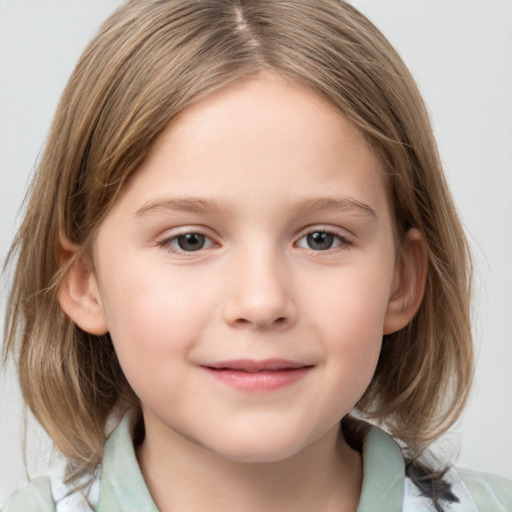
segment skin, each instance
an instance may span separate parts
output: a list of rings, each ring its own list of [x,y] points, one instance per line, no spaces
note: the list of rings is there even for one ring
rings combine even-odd
[[[272,73],[231,85],[189,106],[169,125],[98,230],[93,252],[94,268],[85,260],[72,272],[60,296],[62,308],[83,328],[97,334],[109,331],[126,378],[141,400],[147,436],[138,450],[139,465],[160,511],[217,511],[294,510],[353,511],[357,508],[362,478],[361,457],[345,443],[338,424],[365,391],[374,372],[383,336],[406,325],[415,311],[421,274],[418,255],[396,261],[392,219],[382,170],[375,155],[357,131],[324,100]],[[277,358],[291,360],[309,367],[300,380],[275,390],[239,390],[219,380],[203,367],[213,362],[244,359],[259,361]],[[202,234],[193,238],[200,250],[183,250],[185,233]],[[312,244],[311,233],[328,245]]]

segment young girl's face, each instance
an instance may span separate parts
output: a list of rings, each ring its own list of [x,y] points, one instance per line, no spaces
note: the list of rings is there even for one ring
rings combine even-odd
[[[286,458],[321,440],[336,437],[339,421],[363,394],[374,373],[383,334],[398,328],[394,305],[400,287],[391,216],[382,169],[375,155],[356,130],[322,99],[272,74],[236,83],[206,97],[183,111],[169,126],[100,227],[93,251],[95,266],[87,284],[98,305],[96,331],[109,330],[125,376],[142,402],[148,443],[155,439],[195,444],[233,461],[271,461]]]

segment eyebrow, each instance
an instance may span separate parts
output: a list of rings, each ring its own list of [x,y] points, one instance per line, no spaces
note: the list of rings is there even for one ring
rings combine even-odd
[[[227,203],[205,198],[193,197],[183,197],[181,198],[156,198],[149,201],[135,212],[135,216],[139,217],[161,212],[174,211],[182,211],[194,213],[213,213],[222,214],[234,212],[234,208]],[[345,197],[326,197],[322,198],[307,198],[299,201],[293,205],[293,211],[297,214],[346,210],[352,210],[377,219],[377,215],[374,210],[369,205],[351,198]]]
[[[139,209],[135,212],[135,216],[143,216],[154,213],[169,211],[182,211],[196,213],[230,213],[233,209],[227,204],[204,198],[190,197],[185,197],[181,198],[156,198],[147,202]]]
[[[348,197],[327,197],[325,198],[319,198],[303,199],[294,205],[294,211],[297,213],[327,211],[352,210],[377,219],[377,215],[374,209],[367,204]]]

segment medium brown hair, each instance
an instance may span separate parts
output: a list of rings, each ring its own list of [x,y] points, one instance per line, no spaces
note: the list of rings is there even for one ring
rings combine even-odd
[[[388,182],[398,247],[410,227],[419,230],[425,239],[428,255],[427,281],[423,302],[411,323],[399,332],[385,336],[376,373],[354,412],[384,425],[413,456],[453,424],[466,402],[472,376],[473,359],[469,312],[470,262],[467,244],[444,177],[426,109],[411,75],[391,45],[372,23],[353,7],[340,0],[132,0],[123,5],[107,20],[80,59],[63,94],[37,172],[30,188],[25,218],[10,251],[10,262],[17,260],[7,312],[5,354],[15,353],[24,400],[58,447],[80,471],[93,467],[101,460],[107,420],[115,410],[140,407],[119,366],[109,335],[98,337],[81,330],[60,310],[56,294],[72,261],[63,267],[59,261],[60,241],[64,238],[88,250],[96,230],[122,191],[125,183],[143,162],[154,142],[177,114],[194,101],[237,80],[271,70],[327,99],[335,109],[352,122],[369,142],[380,159]]]

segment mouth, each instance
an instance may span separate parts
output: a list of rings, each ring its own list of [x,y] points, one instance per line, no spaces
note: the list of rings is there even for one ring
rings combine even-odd
[[[291,385],[299,381],[314,368],[314,365],[306,364],[301,362],[278,359],[272,359],[260,361],[244,359],[240,360],[236,360],[206,363],[200,366],[212,376],[224,384],[242,391],[249,392],[268,392],[277,390]]]

